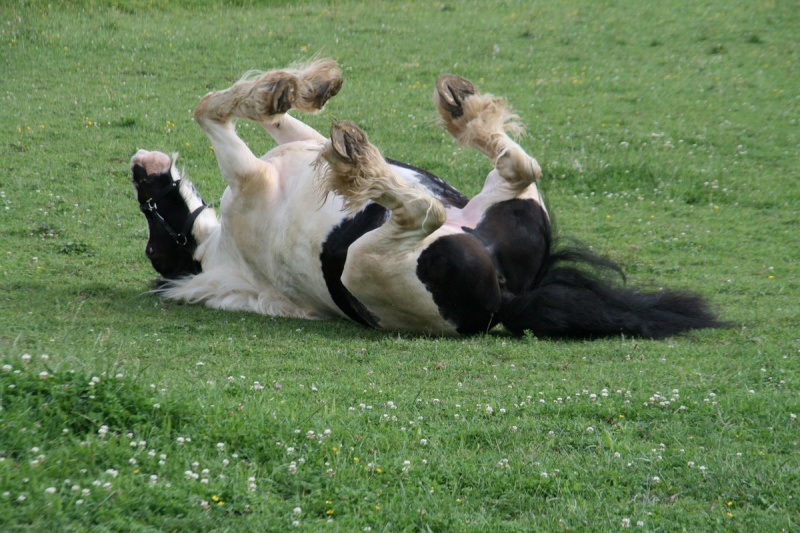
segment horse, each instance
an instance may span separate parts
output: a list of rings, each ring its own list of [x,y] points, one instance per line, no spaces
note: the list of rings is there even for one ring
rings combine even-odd
[[[247,74],[229,88],[204,95],[194,112],[194,119],[207,135],[227,186],[221,198],[219,218],[176,165],[176,157],[157,151],[139,150],[131,159],[131,179],[149,230],[145,253],[160,277],[154,289],[160,296],[220,309],[248,311],[272,316],[317,319],[345,318],[371,328],[436,336],[480,334],[500,326],[512,334],[587,339],[620,335],[658,339],[701,328],[724,326],[701,295],[681,290],[644,291],[624,285],[622,270],[613,262],[582,245],[558,239],[537,182],[542,176],[540,164],[515,141],[523,126],[505,99],[481,91],[469,80],[449,73],[437,77],[433,98],[442,125],[458,143],[482,152],[493,164],[478,195],[468,198],[441,178],[422,169],[385,157],[353,121],[332,121],[328,138],[288,112],[318,113],[341,89],[344,78],[335,60],[317,59],[293,67]],[[259,158],[236,133],[237,120],[257,122],[278,144]]]

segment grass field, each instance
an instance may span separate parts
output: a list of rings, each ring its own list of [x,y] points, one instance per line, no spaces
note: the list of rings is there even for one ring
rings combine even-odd
[[[0,5],[0,531],[609,531],[798,531],[800,527],[800,158],[800,10],[796,1],[710,0],[706,2],[540,1],[457,2],[235,2],[224,9],[198,1],[75,1],[61,7],[14,0]],[[529,127],[521,144],[543,164],[542,186],[561,232],[578,238],[618,261],[636,285],[681,287],[702,292],[734,327],[655,342],[618,337],[594,342],[560,342],[496,333],[465,339],[422,338],[363,329],[350,323],[286,320],[165,302],[147,292],[154,275],[142,252],[147,232],[130,187],[127,162],[138,147],[181,153],[181,161],[207,201],[219,198],[223,188],[212,151],[190,114],[203,93],[227,87],[249,69],[280,67],[319,52],[340,61],[346,85],[325,111],[306,120],[325,132],[332,118],[356,120],[386,155],[436,172],[469,195],[477,192],[488,169],[485,157],[457,147],[435,124],[431,96],[436,75],[448,71],[473,79],[482,90],[506,96]],[[258,128],[242,122],[238,130],[258,152],[272,146]]]

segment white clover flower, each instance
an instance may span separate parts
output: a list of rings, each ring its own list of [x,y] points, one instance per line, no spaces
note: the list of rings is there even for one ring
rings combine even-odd
[[[222,442],[218,442],[216,445],[218,451],[222,452],[223,450],[224,452],[225,444]]]
[[[595,431],[593,427],[589,426],[590,427],[587,427],[586,431],[591,434],[592,433]]]
[[[55,494],[57,490],[55,487],[47,487],[49,488],[45,489],[45,493],[49,495]]]
[[[25,355],[24,353],[21,357],[22,362],[26,364],[30,363],[31,359],[31,355],[27,353]]]

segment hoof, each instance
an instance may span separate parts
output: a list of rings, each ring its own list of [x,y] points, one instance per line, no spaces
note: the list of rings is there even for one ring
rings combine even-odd
[[[446,118],[457,119],[464,115],[463,103],[466,98],[477,93],[475,86],[467,79],[458,76],[445,74],[438,77],[436,81],[436,87],[440,113]]]
[[[336,95],[341,89],[343,82],[342,78],[337,78],[323,84],[316,88],[313,100],[313,105],[318,109],[322,109],[330,98]]]
[[[297,80],[292,77],[288,77],[280,79],[273,83],[267,92],[271,94],[267,109],[269,115],[273,115],[286,113],[294,104],[297,98]]]
[[[354,123],[350,121],[340,121],[332,123],[330,134],[331,145],[336,156],[345,162],[353,164],[365,154],[365,149],[369,142],[365,133]]]

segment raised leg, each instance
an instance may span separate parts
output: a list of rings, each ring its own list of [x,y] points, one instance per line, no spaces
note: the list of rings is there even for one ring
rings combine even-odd
[[[489,94],[481,94],[469,80],[454,75],[444,74],[437,79],[434,101],[439,111],[444,127],[459,142],[477,149],[492,159],[495,168],[508,186],[513,196],[523,191],[541,176],[541,169],[537,161],[526,153],[508,134],[518,135],[524,132],[518,116],[512,112],[505,100]]]
[[[333,60],[318,60],[300,67],[248,75],[228,89],[211,93],[205,96],[195,110],[195,119],[207,134],[213,146],[223,175],[231,188],[235,189],[258,183],[266,183],[271,170],[270,164],[257,158],[236,134],[234,121],[238,119],[257,121],[274,137],[279,144],[307,140],[323,143],[325,138],[312,128],[286,114],[292,107],[308,112],[319,111],[330,98],[338,92],[342,83],[341,72]]]
[[[294,103],[293,107],[308,113],[314,113],[321,110],[330,98],[336,95],[341,88],[343,82],[341,72],[335,61],[328,59],[321,59],[286,70],[297,77],[298,85],[298,96]],[[301,140],[313,140],[324,142],[324,137],[318,132],[301,121],[287,114],[263,117],[258,121],[279,144]]]
[[[445,222],[446,214],[442,203],[420,186],[406,182],[397,176],[374,145],[370,143],[365,133],[356,125],[349,121],[333,122],[329,141],[320,156],[327,162],[324,186],[326,191],[336,192],[343,198],[345,209],[354,213],[370,200],[387,208],[393,213],[388,223],[387,231],[420,233],[425,236],[439,228]]]
[[[394,172],[375,146],[369,143],[366,135],[352,122],[343,121],[332,124],[329,142],[321,153],[320,165],[325,168],[322,185],[326,192],[335,192],[343,199],[345,209],[354,212],[371,200],[391,211],[388,220],[377,228],[362,235],[349,246],[341,278],[342,284],[369,312],[375,324],[383,328],[441,334],[455,332],[456,326],[443,316],[426,282],[437,283],[430,278],[420,279],[418,273],[421,263],[421,255],[447,229],[442,227],[447,217],[443,204],[418,184],[406,181]],[[451,273],[458,277],[460,272],[447,268],[454,263],[447,258],[438,256],[433,258],[433,271]],[[457,246],[456,270],[465,267],[471,273],[477,272],[469,256],[462,263],[463,249]],[[471,285],[484,280],[469,276]]]

